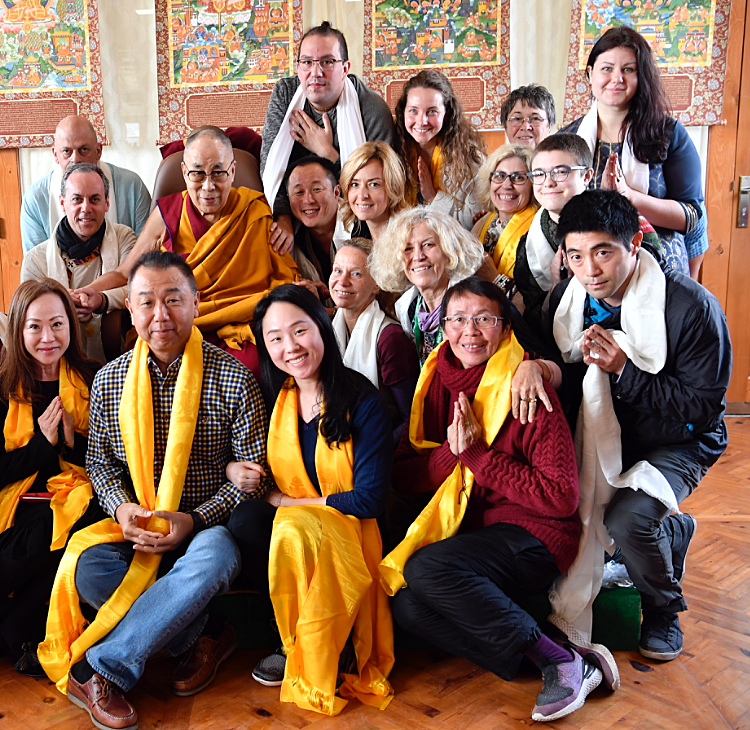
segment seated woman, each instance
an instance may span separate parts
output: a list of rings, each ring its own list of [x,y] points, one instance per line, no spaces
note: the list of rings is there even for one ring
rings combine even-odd
[[[329,715],[339,714],[349,696],[383,709],[394,695],[387,678],[393,663],[392,625],[387,596],[379,583],[377,566],[383,551],[375,518],[382,512],[390,482],[393,450],[390,418],[377,391],[366,378],[343,365],[329,317],[315,296],[302,287],[283,285],[272,290],[256,307],[254,328],[264,376],[264,386],[277,396],[269,427],[268,462],[277,486],[265,499],[275,510],[269,560],[270,594],[284,650],[259,662],[252,675],[265,685],[281,685],[281,700]],[[257,511],[256,500],[249,500],[237,507]]]
[[[343,225],[352,238],[359,237],[376,241],[384,231],[391,217],[408,206],[405,197],[405,173],[401,160],[389,145],[382,141],[362,143],[348,158],[341,171],[339,182],[341,189],[341,214]]]
[[[547,385],[549,399],[556,405],[552,412],[543,411],[526,427],[510,417],[512,377],[524,354],[510,327],[510,304],[497,286],[473,276],[448,289],[441,308],[446,341],[428,358],[415,397],[408,437],[403,439],[395,457],[394,488],[405,494],[435,492],[403,541],[381,562],[381,574],[392,596],[394,617],[403,628],[508,680],[513,679],[524,654],[538,666],[545,681],[532,715],[533,720],[554,720],[582,707],[587,694],[601,682],[602,674],[571,645],[561,645],[544,636],[533,618],[516,603],[520,598],[545,591],[556,577],[567,570],[576,556],[581,527],[577,514],[579,490],[573,441],[555,394]],[[597,647],[596,659],[601,661],[607,649]]]
[[[395,124],[394,148],[404,161],[407,175],[407,202],[411,205],[426,204],[433,210],[444,212],[455,218],[467,230],[472,229],[474,216],[482,209],[473,193],[474,181],[484,156],[484,141],[464,115],[461,104],[448,79],[436,69],[424,69],[406,83],[394,110]]]
[[[409,417],[413,393],[419,374],[419,366],[415,352],[400,325],[383,312],[377,299],[379,289],[367,268],[367,258],[372,248],[372,242],[360,237],[343,242],[336,254],[329,284],[330,295],[337,307],[333,325],[344,364],[366,376],[380,391],[391,413],[394,446],[398,444]]]
[[[511,301],[516,289],[513,281],[517,248],[523,235],[527,233],[537,208],[531,181],[527,175],[531,165],[532,148],[519,144],[509,144],[500,147],[486,159],[479,171],[476,188],[477,195],[481,203],[491,211],[477,221],[472,232],[480,241],[489,257],[484,263],[480,275],[501,287]]]
[[[44,636],[48,599],[68,535],[104,517],[93,494],[84,470],[88,439],[89,391],[98,363],[84,358],[75,307],[66,289],[52,279],[28,280],[17,288],[10,303],[8,328],[0,363],[0,417],[4,424],[5,448],[0,458],[0,600],[13,593],[9,608],[0,621],[0,650],[9,655],[17,671],[30,676],[44,676],[35,649]]]

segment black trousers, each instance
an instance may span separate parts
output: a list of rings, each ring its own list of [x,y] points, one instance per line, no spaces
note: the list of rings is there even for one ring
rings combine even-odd
[[[233,510],[227,526],[241,552],[242,570],[253,588],[266,598],[269,598],[269,581],[268,576],[270,544],[276,508],[269,504],[265,500],[252,498],[242,502]]]
[[[407,562],[404,573],[408,585],[395,596],[392,607],[394,617],[401,627],[458,656],[463,657],[509,681],[515,676],[524,651],[540,639],[541,631],[533,618],[515,603],[519,597],[540,592],[547,588],[560,573],[552,556],[542,543],[521,527],[503,522],[473,532],[458,535],[419,549]]]

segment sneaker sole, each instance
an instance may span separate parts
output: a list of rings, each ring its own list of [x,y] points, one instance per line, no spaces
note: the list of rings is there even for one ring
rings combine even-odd
[[[641,655],[647,658],[665,662],[673,660],[682,653],[682,647],[680,650],[673,652],[656,652],[650,651],[639,646],[638,650]]]
[[[173,694],[180,697],[187,697],[192,696],[200,692],[204,689],[214,680],[220,666],[235,650],[239,644],[235,641],[227,650],[222,657],[218,659],[213,672],[202,684],[189,690],[180,690],[173,687],[172,690]]]
[[[80,699],[68,691],[67,698],[74,704],[88,713],[93,724],[101,730],[113,730],[112,726],[105,725],[96,720],[86,702]],[[138,726],[137,720],[135,724],[118,730],[137,730]]]
[[[263,685],[269,687],[277,687],[282,685],[283,680],[269,680],[262,678],[258,675],[253,672],[251,676],[252,676],[254,680]]]
[[[568,715],[580,709],[584,704],[587,697],[602,681],[602,673],[595,667],[593,673],[582,682],[581,688],[573,703],[548,716],[543,715],[540,713],[532,713],[532,720],[540,722],[547,722],[559,719]]]

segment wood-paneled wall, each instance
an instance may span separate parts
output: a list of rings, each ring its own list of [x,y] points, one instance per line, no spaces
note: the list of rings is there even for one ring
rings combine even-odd
[[[21,206],[21,190],[17,149],[0,150],[0,309],[7,312],[11,297],[20,281],[20,271],[23,254],[21,239],[19,213]]]

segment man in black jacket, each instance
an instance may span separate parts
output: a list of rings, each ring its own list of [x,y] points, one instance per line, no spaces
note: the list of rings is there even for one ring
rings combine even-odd
[[[557,233],[573,277],[560,283],[550,294],[550,315],[554,337],[568,363],[564,396],[570,414],[582,403],[579,430],[584,446],[581,468],[582,495],[586,479],[602,482],[612,495],[604,513],[604,524],[621,551],[624,564],[641,595],[643,619],[639,649],[644,656],[665,661],[675,658],[682,650],[682,636],[677,613],[686,609],[681,587],[686,551],[697,527],[693,517],[675,511],[726,448],[725,396],[731,373],[731,346],[725,318],[717,300],[706,289],[680,273],[661,271],[652,256],[642,249],[637,211],[627,199],[615,191],[593,190],[572,198],[561,213]],[[595,463],[587,471],[587,452]],[[608,433],[615,437],[606,443]]]

